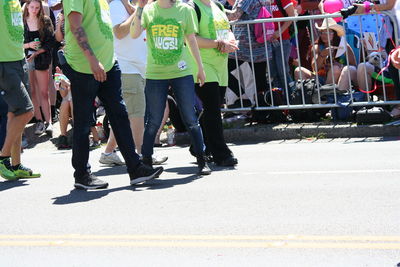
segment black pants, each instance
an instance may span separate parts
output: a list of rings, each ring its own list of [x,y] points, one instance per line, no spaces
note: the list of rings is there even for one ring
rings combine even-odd
[[[196,93],[202,102],[203,106],[203,113],[200,120],[200,123],[202,127],[205,145],[206,145],[206,151],[210,153],[213,157],[214,161],[221,161],[232,155],[232,153],[226,144],[223,133],[223,131],[220,106],[221,108],[221,99],[220,94],[221,90],[225,90],[225,87],[220,87],[217,82],[209,82],[200,87],[197,83],[195,87]]]
[[[266,62],[261,62],[257,63],[254,63],[254,67],[256,84],[257,92],[265,92],[267,88],[266,71],[267,66]],[[239,84],[237,79],[230,73],[237,68],[236,61],[235,59],[228,59],[228,74],[229,72],[228,81],[228,86],[239,98],[244,92],[243,88],[240,92],[239,88]],[[245,61],[238,60],[238,66],[242,65]],[[252,65],[249,61],[250,68],[252,68]],[[243,84],[240,85],[243,87]]]

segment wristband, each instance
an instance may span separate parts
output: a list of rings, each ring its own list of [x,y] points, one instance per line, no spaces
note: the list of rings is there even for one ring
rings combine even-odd
[[[365,13],[369,14],[371,10],[371,2],[367,1],[365,1],[364,4]]]

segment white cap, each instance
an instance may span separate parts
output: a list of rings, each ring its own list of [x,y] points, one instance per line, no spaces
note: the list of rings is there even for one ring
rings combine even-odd
[[[48,3],[49,7],[52,7],[62,2],[60,1],[62,0],[48,0]]]

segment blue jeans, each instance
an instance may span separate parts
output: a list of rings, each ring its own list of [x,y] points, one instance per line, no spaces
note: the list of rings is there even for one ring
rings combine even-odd
[[[139,157],[136,153],[126,107],[121,95],[121,73],[117,61],[112,69],[107,72],[107,80],[104,82],[99,82],[95,80],[93,75],[80,73],[75,71],[67,64],[62,66],[64,72],[71,82],[71,89],[73,105],[74,124],[73,137],[72,164],[75,170],[74,177],[78,179],[83,176],[88,172],[87,167],[89,156],[89,141],[88,137],[93,119],[93,105],[96,95],[101,100],[106,110],[120,150],[125,160],[127,167],[129,173],[133,172],[137,167],[140,162]]]
[[[290,74],[289,58],[291,49],[291,45],[290,40],[282,40],[283,56],[284,63],[282,63],[282,54],[280,41],[276,42],[275,44],[271,44],[272,52],[272,60],[270,60],[270,67],[271,77],[274,77],[273,85],[276,87],[281,88],[285,91],[285,84],[284,73],[286,73],[286,81],[288,85],[289,93],[290,91],[290,87],[289,85],[293,80]]]
[[[162,121],[167,98],[168,88],[171,86],[183,121],[190,136],[196,155],[203,155],[205,149],[202,132],[195,112],[194,105],[195,96],[193,76],[189,75],[184,77],[162,80],[156,80],[146,79],[145,93],[146,101],[146,120],[142,151],[143,157],[151,157],[153,153],[153,147],[156,135]]]

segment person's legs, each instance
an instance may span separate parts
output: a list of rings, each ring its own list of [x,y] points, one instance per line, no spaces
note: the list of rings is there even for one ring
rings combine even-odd
[[[62,136],[66,136],[67,135],[67,131],[70,115],[71,113],[70,108],[70,104],[68,100],[63,100],[60,106],[60,112],[59,116],[60,130]]]
[[[75,169],[74,176],[76,181],[78,181],[89,174],[87,168],[89,156],[89,134],[91,125],[93,110],[93,103],[99,87],[99,83],[95,80],[93,75],[85,74],[74,71],[70,66],[65,65],[63,70],[65,74],[69,79],[71,83],[71,88],[73,107],[74,127],[73,134],[72,165]]]
[[[98,95],[105,108],[118,145],[127,165],[128,173],[134,173],[136,168],[140,165],[139,157],[135,150],[135,145],[133,139],[132,133],[125,104],[122,97],[121,86],[121,73],[118,64],[115,64],[111,70],[107,72],[107,80],[100,84]]]
[[[164,127],[165,124],[169,116],[169,106],[167,102],[166,105],[164,112],[163,118],[159,128],[157,132],[157,133],[154,144],[157,145],[161,145],[160,140],[160,136]]]
[[[290,84],[293,80],[290,73],[289,57],[290,55],[291,45],[290,40],[282,40],[282,47],[281,45],[274,47],[273,48],[274,53],[275,57],[276,75],[278,75],[273,77],[277,77],[276,81],[276,83],[274,78],[274,85],[279,88],[286,89],[286,83],[287,85],[290,93],[291,87],[290,89]],[[286,77],[286,82],[285,79],[285,75]],[[282,59],[283,57],[283,61],[282,63]],[[283,55],[282,53],[283,50]]]
[[[312,78],[313,75],[311,71],[310,70],[303,67],[297,67],[294,72],[294,77],[296,81],[300,79],[300,78],[303,79],[303,80]]]
[[[0,88],[2,91],[2,97],[8,105],[9,110],[8,114],[7,133],[5,141],[1,152],[0,161],[0,172],[1,176],[7,179],[15,179],[19,177],[12,168],[9,160],[10,156],[14,157],[13,161],[20,161],[20,154],[21,150],[20,145],[21,137],[26,124],[29,122],[33,115],[33,106],[27,90],[24,84],[26,83],[26,64],[25,60],[20,60],[22,61],[0,63]],[[16,151],[17,145],[19,149]]]
[[[49,78],[48,79],[49,74],[49,70],[35,70],[35,75],[38,87],[38,92],[40,92],[40,106],[41,106],[44,117],[44,119],[47,123],[51,123],[51,113],[50,109],[49,90],[49,82],[48,84]]]
[[[243,89],[239,89],[239,83],[238,79],[234,76],[233,76],[231,72],[236,69],[239,68],[240,70],[240,65],[244,63],[244,61],[242,61],[238,60],[238,66],[235,59],[228,58],[228,86],[239,98],[244,92],[244,90]],[[244,87],[243,83],[242,85],[241,83],[241,87]],[[238,75],[239,78],[242,75]]]
[[[156,80],[146,79],[145,93],[146,103],[146,112],[145,129],[143,139],[142,152],[143,158],[151,158],[154,152],[154,141],[162,120],[165,108],[168,90],[169,84],[169,80]]]
[[[189,76],[182,77],[174,79],[171,79],[171,84],[181,116],[188,132],[191,138],[191,142],[196,156],[199,169],[198,173],[203,175],[207,175],[211,173],[211,170],[208,166],[205,160],[205,148],[203,136],[202,132],[195,110],[194,106],[195,100],[195,94],[193,76],[189,75]]]
[[[125,102],[128,113],[131,128],[137,153],[141,155],[141,150],[143,142],[144,126],[145,104],[145,94],[144,96],[145,81],[143,77],[139,74],[122,74],[122,88],[123,98]]]
[[[223,133],[221,114],[220,105],[220,99],[219,95],[220,87],[217,82],[210,82],[206,83],[201,87],[196,83],[195,89],[197,94],[202,102],[203,106],[203,113],[201,118],[201,122],[204,136],[205,141],[206,140],[207,151],[211,152],[214,161],[218,163],[230,157],[232,157],[232,153],[226,144]]]
[[[355,66],[344,66],[341,73],[339,77],[338,86],[338,90],[341,91],[347,91],[351,90],[351,88],[352,82],[357,83],[357,70]],[[349,81],[349,77],[350,75],[350,79]]]

